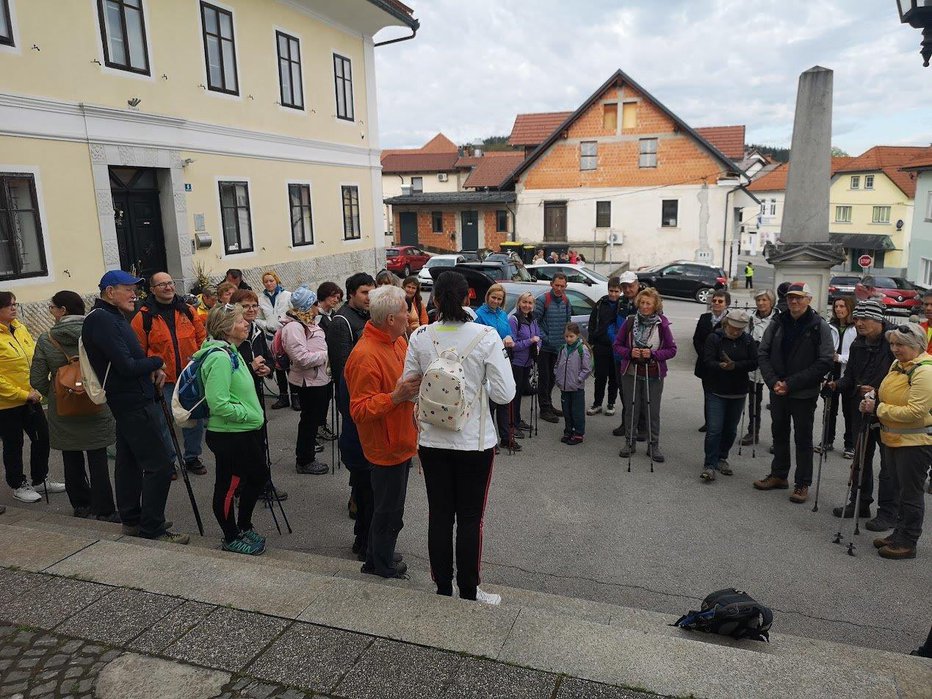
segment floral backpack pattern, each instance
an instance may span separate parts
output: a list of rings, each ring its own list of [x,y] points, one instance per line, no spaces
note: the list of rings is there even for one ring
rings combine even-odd
[[[465,376],[463,362],[474,350],[491,329],[487,328],[477,334],[461,354],[453,347],[442,349],[434,326],[430,326],[428,332],[438,357],[428,365],[423,375],[418,398],[418,421],[457,432],[461,432],[467,421],[471,405],[467,403],[465,392]]]

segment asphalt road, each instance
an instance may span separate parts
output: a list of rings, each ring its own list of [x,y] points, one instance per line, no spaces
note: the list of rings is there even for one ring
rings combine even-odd
[[[630,474],[617,454],[622,439],[610,435],[621,417],[587,417],[586,443],[572,448],[559,443],[562,426],[541,422],[538,437],[523,440],[524,452],[496,457],[485,525],[483,581],[676,614],[694,607],[709,592],[734,585],[774,608],[776,631],[904,652],[921,644],[932,622],[932,519],[928,518],[916,560],[895,562],[879,558],[871,544],[873,534],[862,529],[853,558],[831,541],[841,522],[831,516],[831,506],[842,503],[848,462],[833,451],[824,468],[819,512],[788,502],[788,491],[757,492],[750,482],[769,473],[768,427],[753,459],[749,447],[730,458],[736,474],[705,485],[698,480],[702,461],[702,403],[698,382],[692,375],[694,353],[689,340],[702,306],[693,302],[667,301],[665,307],[681,350],[672,363],[663,398],[661,445],[668,459],[651,473],[646,455],[635,456]],[[294,471],[293,444],[298,415],[288,409],[271,414],[271,432],[275,481],[292,495],[285,503],[295,534],[278,537],[267,511],[259,507],[256,522],[269,537],[269,545],[350,558],[352,522],[346,517],[347,471],[323,476],[299,476]],[[422,475],[411,473],[405,520],[398,544],[413,569],[427,570],[427,507]],[[196,531],[181,481],[172,488],[168,513],[179,531]],[[192,476],[208,534],[221,535],[209,507],[213,478]],[[65,495],[52,496],[52,509],[69,512]],[[52,474],[61,479],[61,461],[54,452]],[[13,503],[8,489],[2,489],[0,503]],[[845,519],[844,539],[851,537],[851,521]],[[324,458],[330,461],[329,443]]]

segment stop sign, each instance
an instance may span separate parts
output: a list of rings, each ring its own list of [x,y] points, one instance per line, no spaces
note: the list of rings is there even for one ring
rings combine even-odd
[[[864,254],[858,258],[858,265],[864,269],[869,268],[873,266],[873,259],[870,255]]]

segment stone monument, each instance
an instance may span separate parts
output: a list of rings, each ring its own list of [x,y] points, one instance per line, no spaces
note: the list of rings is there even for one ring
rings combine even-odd
[[[829,196],[831,181],[831,147],[833,71],[816,65],[800,75],[795,113],[784,208],[779,242],[770,249],[767,259],[774,267],[774,286],[786,281],[799,281],[808,283],[813,294],[812,308],[821,312],[827,302],[827,293],[832,267],[844,261],[845,255],[841,246],[829,242]]]

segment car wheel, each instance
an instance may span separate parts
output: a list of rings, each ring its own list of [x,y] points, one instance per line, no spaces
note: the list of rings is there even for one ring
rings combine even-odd
[[[405,278],[409,276],[411,271],[409,265],[407,265],[402,269],[403,273],[402,278]]]
[[[708,304],[710,298],[712,293],[712,289],[708,287],[702,287],[696,291],[694,297],[697,302],[704,304]]]

